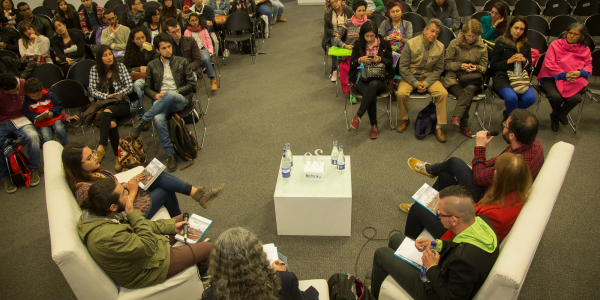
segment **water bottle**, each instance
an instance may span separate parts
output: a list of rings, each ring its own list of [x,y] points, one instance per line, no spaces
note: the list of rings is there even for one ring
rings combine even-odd
[[[343,174],[345,169],[345,160],[343,151],[343,147],[341,144],[339,147],[339,152],[337,161],[338,171],[339,174]]]
[[[421,273],[420,277],[423,282],[430,282],[426,275],[426,270],[427,270],[424,265],[423,267],[422,265],[421,269]],[[437,246],[437,242],[435,241],[431,241],[431,247],[430,251],[435,255],[435,247]]]
[[[331,164],[334,169],[337,169],[337,162],[339,153],[337,143],[337,141],[333,141],[333,148],[331,154]]]
[[[286,156],[286,148],[284,148],[283,151],[282,170],[282,176],[285,182],[288,182],[290,178],[291,174],[291,170],[289,158],[287,157]]]
[[[515,61],[514,64],[513,74],[517,76],[519,76],[521,74],[522,70],[522,66],[520,61]]]
[[[293,166],[293,156],[291,150],[290,145],[288,142],[286,145],[287,152],[286,155],[289,159],[290,163],[290,167],[292,170]]]

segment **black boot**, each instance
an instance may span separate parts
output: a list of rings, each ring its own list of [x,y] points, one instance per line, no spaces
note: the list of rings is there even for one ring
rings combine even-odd
[[[564,125],[568,125],[568,120],[567,116],[571,110],[572,110],[579,105],[580,101],[580,99],[574,100],[570,99],[566,101],[565,101],[560,109],[558,113],[558,118],[560,122]]]
[[[552,131],[558,131],[559,129],[559,121],[558,117],[553,114],[550,114],[551,123],[551,127]]]
[[[169,172],[173,172],[176,171],[177,167],[177,163],[175,155],[173,154],[168,157],[167,164],[167,168]]]
[[[144,126],[145,126],[149,123],[142,119],[140,119],[140,122],[134,127],[130,133],[130,137],[134,140],[135,140],[138,138],[142,131]]]

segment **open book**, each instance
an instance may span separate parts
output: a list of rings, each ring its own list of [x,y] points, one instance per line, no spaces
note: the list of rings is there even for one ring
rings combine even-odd
[[[47,117],[50,112],[50,110],[47,110],[35,117],[34,121],[34,125],[35,124],[41,121],[46,118],[47,118]]]
[[[198,242],[202,237],[213,221],[200,216],[196,214],[192,214],[188,221],[190,225],[188,227],[188,233],[186,243],[189,244],[194,244]],[[179,241],[184,241],[183,230],[174,236]]]
[[[160,173],[164,171],[166,167],[156,158],[154,158],[141,173],[145,176],[143,180],[138,183],[139,187],[145,190],[147,190],[160,174]]]
[[[438,209],[439,203],[439,192],[432,188],[432,187],[425,183],[412,197],[415,202],[420,204],[432,213],[437,216]]]
[[[394,254],[396,256],[410,264],[420,270],[423,264],[422,257],[423,253],[418,251],[415,245],[415,240],[409,239],[411,238],[406,237]]]
[[[17,129],[21,128],[26,125],[31,124],[32,124],[30,120],[24,116],[14,119],[10,120]]]

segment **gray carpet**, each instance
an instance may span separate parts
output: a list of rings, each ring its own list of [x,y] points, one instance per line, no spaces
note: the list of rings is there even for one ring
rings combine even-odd
[[[233,226],[244,226],[255,232],[264,243],[273,243],[289,258],[290,268],[301,279],[326,278],[337,272],[354,273],[357,254],[367,239],[362,236],[363,228],[370,226],[377,229],[377,238],[386,238],[391,230],[404,230],[406,215],[398,210],[398,204],[410,201],[410,196],[425,182],[434,182],[407,169],[406,159],[413,156],[431,162],[441,161],[465,139],[456,127],[445,126],[448,143],[440,144],[433,135],[420,142],[414,136],[414,126],[402,134],[388,130],[386,115],[379,113],[380,135],[377,140],[369,140],[368,116],[358,131],[346,131],[343,114],[344,100],[334,95],[335,87],[323,73],[323,52],[321,45],[323,26],[323,6],[298,6],[288,2],[284,16],[289,22],[274,25],[271,39],[267,40],[256,63],[252,64],[250,56],[233,54],[222,70],[221,89],[212,94],[206,122],[208,127],[205,145],[191,168],[173,174],[195,185],[214,187],[224,181],[225,192],[205,211],[188,197],[179,195],[181,210],[202,215],[215,221],[206,235],[214,241],[221,232]],[[577,135],[562,124],[559,132],[550,131],[549,106],[544,98],[540,110],[540,139],[547,153],[554,143],[563,141],[574,144],[576,149],[570,169],[520,295],[520,299],[593,299],[597,297],[598,261],[590,238],[598,235],[598,191],[597,178],[600,162],[596,158],[599,147],[597,126],[600,121],[600,105],[587,101]],[[277,236],[273,195],[282,147],[289,141],[296,156],[319,148],[328,154],[333,140],[337,140],[352,158],[353,209],[351,237]],[[43,183],[34,188],[21,188],[11,196],[0,190],[0,218],[5,225],[0,229],[0,261],[2,266],[0,292],[3,299],[74,299],[73,293],[51,257]],[[364,249],[357,266],[359,278],[370,273],[373,253],[379,247],[388,245],[384,240],[370,242]],[[475,141],[469,139],[452,154],[470,162]],[[498,155],[507,145],[501,138],[497,138],[489,145],[488,156]],[[426,101],[409,101],[409,116],[414,119],[419,110],[426,106]],[[496,100],[493,126],[498,130],[503,104]],[[114,156],[108,153],[101,166],[113,171]],[[70,141],[84,141],[82,134],[69,135]],[[481,129],[472,117],[469,124],[474,131]],[[167,157],[161,148],[156,157],[164,161]],[[449,100],[448,110],[451,114],[456,101]],[[131,127],[124,127],[120,131],[123,137]],[[147,151],[150,157],[155,156],[155,147]],[[149,142],[149,131],[142,135]],[[89,145],[97,143],[88,136]]]

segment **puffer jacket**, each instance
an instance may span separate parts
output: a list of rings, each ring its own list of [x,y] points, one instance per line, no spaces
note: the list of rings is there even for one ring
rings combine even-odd
[[[493,73],[493,88],[496,92],[505,87],[510,87],[510,82],[508,78],[507,71],[514,71],[514,63],[508,64],[508,59],[517,53],[521,53],[527,60],[523,65],[523,70],[526,70],[531,77],[531,64],[532,60],[531,53],[531,47],[529,41],[525,41],[519,52],[517,51],[515,43],[510,39],[503,36],[497,38],[492,52],[492,56],[490,59],[490,68]]]
[[[439,80],[444,68],[444,45],[440,41],[436,40],[431,44],[427,45],[422,34],[408,41],[403,48],[399,62],[400,76],[416,89],[421,80],[427,88]]]
[[[173,56],[169,61],[171,71],[179,94],[186,96],[192,94],[195,83],[193,73],[189,63],[184,57]],[[153,101],[156,100],[156,96],[161,90],[164,74],[164,68],[161,57],[150,62],[147,67],[144,90],[146,95],[152,99]]]
[[[140,288],[159,284],[165,281],[170,263],[170,243],[165,234],[175,234],[175,219],[170,219],[154,221],[146,220],[139,210],[133,210],[123,218],[118,219],[93,215],[85,211],[82,215],[77,225],[79,236],[86,246],[90,254],[98,264],[119,286],[127,288]]]
[[[442,82],[445,88],[448,88],[458,83],[458,82],[455,72],[462,70],[460,66],[464,63],[470,63],[477,66],[477,72],[483,75],[487,69],[488,58],[487,47],[480,36],[479,36],[473,44],[468,44],[466,40],[465,35],[461,32],[456,39],[452,40],[445,52],[444,69],[447,71]]]

